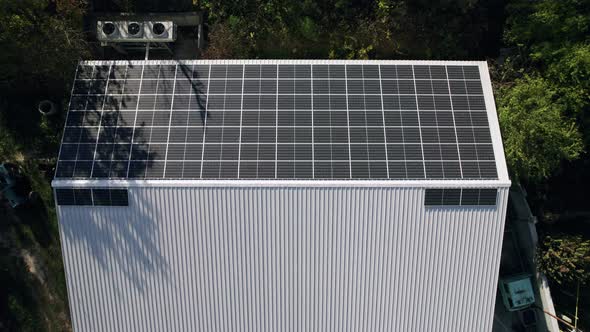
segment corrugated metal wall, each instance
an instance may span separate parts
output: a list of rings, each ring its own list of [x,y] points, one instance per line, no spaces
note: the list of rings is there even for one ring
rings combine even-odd
[[[130,207],[59,207],[61,232],[73,324],[77,331],[487,331],[491,329],[508,190],[500,189],[497,208],[423,208],[424,189],[369,188],[130,188]]]

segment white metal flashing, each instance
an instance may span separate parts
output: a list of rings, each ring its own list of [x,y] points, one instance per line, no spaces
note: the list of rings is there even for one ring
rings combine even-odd
[[[374,188],[378,187],[393,188],[397,187],[416,188],[507,188],[511,185],[511,181],[495,180],[386,180],[322,180],[318,179],[302,180],[282,180],[268,179],[246,180],[230,180],[168,179],[154,179],[134,180],[130,179],[108,180],[104,179],[100,180],[84,179],[61,179],[52,181],[53,188],[76,187],[353,187]]]
[[[488,121],[493,145],[494,153],[498,176],[499,179],[510,181],[509,179],[505,157],[497,112],[493,94],[492,86],[487,63],[483,61],[479,63],[480,74],[488,118]]]
[[[80,65],[103,65],[107,64],[124,65],[128,64],[137,65],[147,64],[160,65],[171,65],[180,64],[184,65],[215,64],[303,64],[370,64],[413,65],[469,65],[480,66],[486,63],[486,70],[487,66],[486,61],[472,61],[450,60],[335,60],[319,59],[315,60],[297,59],[268,59],[264,60],[258,59],[226,59],[222,60],[114,60],[97,60],[81,61]]]

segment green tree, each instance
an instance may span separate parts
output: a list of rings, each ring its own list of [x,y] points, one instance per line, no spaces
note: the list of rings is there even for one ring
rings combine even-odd
[[[502,128],[508,163],[514,176],[541,182],[558,170],[562,161],[578,159],[590,142],[590,41],[589,35],[590,17],[590,0],[545,0],[537,1],[517,0],[507,6],[505,42],[515,50],[504,66],[501,81],[502,86],[497,92],[500,124]]]
[[[350,1],[336,0],[314,1],[265,0],[219,1],[202,0],[196,2],[200,7],[208,10],[213,27],[218,24],[226,25],[244,47],[230,53],[237,54],[241,57],[268,58],[398,58],[457,58],[481,54],[481,45],[491,44],[485,34],[490,17],[483,1],[473,0],[454,0],[434,5],[431,1],[398,1],[386,0],[372,1],[368,0]],[[214,39],[210,39],[212,44],[217,43]]]
[[[0,28],[0,64],[0,89],[12,91],[50,88],[56,83],[62,84],[58,89],[62,89],[66,81],[70,81],[73,76],[74,65],[76,61],[89,55],[84,36],[81,31],[83,2],[74,0],[66,0],[54,2],[47,0],[23,0],[19,1],[5,0],[0,0],[0,21],[4,23]]]
[[[519,47],[523,54],[539,65],[546,66],[568,54],[568,50],[577,43],[584,43],[588,41],[590,29],[590,0],[544,0],[532,2],[525,0],[518,0],[510,3],[506,9],[509,14],[506,21],[505,39],[507,44]]]
[[[517,79],[514,84],[501,88],[498,94],[498,111],[504,142],[505,152],[508,165],[513,177],[536,181],[546,178],[558,167],[563,159],[571,160],[579,157],[583,149],[583,145],[580,133],[574,120],[565,116],[567,108],[562,99],[558,89],[544,78],[526,76],[521,79]]]
[[[54,116],[50,119],[42,119],[36,110],[37,103],[43,99],[50,99],[65,109],[71,84],[77,61],[91,56],[82,29],[82,17],[86,3],[81,0],[24,0],[20,1],[0,0],[0,83],[0,109],[2,121],[0,131],[10,131],[15,139],[28,148],[22,152],[33,155],[53,156],[57,148],[58,139],[63,121],[59,116]]]
[[[563,235],[559,234],[545,237],[540,246],[537,255],[537,262],[540,270],[548,276],[552,280],[560,284],[564,284],[575,285],[578,281],[582,284],[586,284],[590,283],[590,240],[585,239],[579,235]]]

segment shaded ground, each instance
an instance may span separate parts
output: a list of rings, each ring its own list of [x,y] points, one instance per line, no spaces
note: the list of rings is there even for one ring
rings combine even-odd
[[[0,202],[0,285],[0,331],[71,331],[66,290],[57,225],[48,179],[43,177],[36,164],[30,162],[24,167],[31,180],[34,190],[38,192],[41,198],[33,204],[19,209],[11,209],[4,202]]]
[[[529,238],[525,219],[532,215],[528,207],[521,206],[524,202],[514,198],[514,187],[511,193],[502,250],[500,273],[500,277],[518,274],[522,272],[534,273],[533,258],[536,249],[530,248],[533,244]],[[535,225],[540,241],[548,234],[568,233],[575,234],[583,234],[587,236],[589,231],[588,214],[576,210],[564,209],[565,212],[558,216],[559,220],[551,224],[540,222]],[[575,313],[576,285],[560,285],[549,280],[551,295],[557,316],[561,318],[566,316],[573,320]],[[494,331],[523,331],[518,328],[519,318],[517,312],[511,313],[506,311],[498,291],[497,296],[494,325]],[[580,290],[579,315],[578,327],[585,332],[590,328],[590,316],[586,309],[590,300],[590,293],[587,286],[582,286]],[[537,305],[541,306],[539,290],[535,283],[534,288]],[[548,316],[537,310],[537,318],[550,319]],[[566,325],[559,323],[561,330],[569,330]],[[568,206],[574,206],[578,203],[569,201]],[[529,200],[530,196],[521,198]],[[539,216],[539,209],[535,215]]]

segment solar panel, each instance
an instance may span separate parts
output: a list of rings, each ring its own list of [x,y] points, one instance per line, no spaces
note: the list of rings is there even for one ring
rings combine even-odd
[[[479,67],[475,65],[407,65],[375,62],[371,64],[313,62],[292,64],[265,62],[261,64],[195,61],[172,64],[147,61],[122,64],[118,62],[80,63],[76,75],[56,173],[56,178],[281,179],[498,179],[496,165]]]

